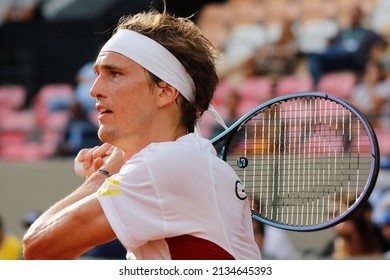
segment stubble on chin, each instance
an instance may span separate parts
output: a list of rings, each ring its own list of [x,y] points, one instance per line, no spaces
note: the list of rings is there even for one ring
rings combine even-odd
[[[112,144],[114,143],[116,138],[116,134],[114,132],[104,128],[100,127],[99,126],[98,135],[99,139],[104,143],[108,143]]]

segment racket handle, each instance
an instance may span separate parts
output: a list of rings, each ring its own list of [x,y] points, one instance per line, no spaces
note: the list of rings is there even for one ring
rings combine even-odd
[[[77,176],[84,177],[90,176],[95,171],[93,163],[88,169],[84,168],[83,162],[81,162],[77,160],[75,160],[74,163],[74,170]],[[104,156],[103,159],[104,163],[106,162],[109,156]]]

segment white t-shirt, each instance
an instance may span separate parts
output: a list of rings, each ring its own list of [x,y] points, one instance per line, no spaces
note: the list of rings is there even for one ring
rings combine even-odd
[[[216,152],[209,140],[189,134],[173,142],[152,143],[131,158],[127,162],[118,173],[107,179],[98,191],[99,201],[112,228],[121,242],[128,250],[127,258],[148,259],[197,259],[196,252],[204,255],[199,257],[211,259],[215,257],[205,249],[211,246],[214,250],[219,248],[231,255],[235,259],[260,259],[260,253],[254,239],[250,213],[250,207],[242,186],[237,175],[228,164],[216,156]]]

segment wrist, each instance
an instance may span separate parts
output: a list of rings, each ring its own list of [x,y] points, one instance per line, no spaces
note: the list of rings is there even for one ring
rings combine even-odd
[[[107,177],[111,177],[112,175],[110,172],[104,169],[98,169],[98,172],[101,174],[106,176]]]

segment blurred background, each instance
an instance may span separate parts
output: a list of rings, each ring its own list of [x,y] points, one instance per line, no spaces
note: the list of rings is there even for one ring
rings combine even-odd
[[[213,102],[229,125],[249,110],[269,99],[291,93],[316,90],[327,92],[350,101],[365,113],[375,127],[381,150],[381,168],[377,184],[368,204],[353,219],[334,228],[318,232],[306,233],[289,232],[254,224],[256,236],[265,258],[277,259],[362,258],[388,258],[390,247],[390,35],[390,0],[250,0],[190,1],[166,0],[167,11],[178,16],[189,17],[197,24],[203,33],[221,52],[222,56],[216,65],[220,79]],[[73,173],[73,158],[82,147],[91,147],[100,143],[96,136],[97,122],[94,101],[88,94],[94,79],[92,65],[100,48],[109,37],[120,17],[153,8],[163,11],[163,0],[1,0],[0,8],[0,259],[11,256],[3,252],[5,245],[17,250],[26,227],[45,209],[80,185],[83,180]],[[221,132],[206,114],[200,121],[203,136],[210,138]]]

